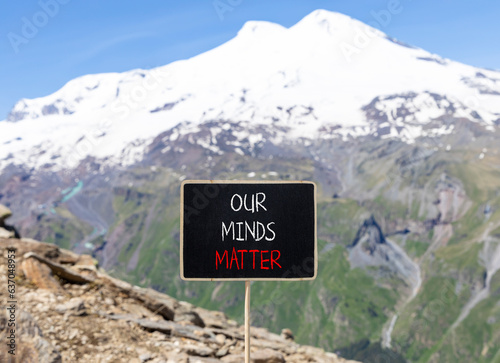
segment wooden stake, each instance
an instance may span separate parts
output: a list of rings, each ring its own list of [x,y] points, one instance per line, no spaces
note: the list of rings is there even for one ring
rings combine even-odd
[[[245,281],[245,363],[250,363],[250,291],[251,281],[246,280],[248,281]]]

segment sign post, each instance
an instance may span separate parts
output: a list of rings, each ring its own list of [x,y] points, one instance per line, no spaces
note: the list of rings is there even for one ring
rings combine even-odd
[[[180,275],[183,280],[208,281],[245,280],[245,361],[249,363],[250,351],[250,281],[281,280],[294,281],[311,280],[315,278],[317,273],[316,210],[316,187],[314,183],[301,181],[233,181],[187,180],[181,184],[180,239]]]
[[[245,282],[245,363],[249,363],[250,361],[250,293],[251,281],[247,280]]]

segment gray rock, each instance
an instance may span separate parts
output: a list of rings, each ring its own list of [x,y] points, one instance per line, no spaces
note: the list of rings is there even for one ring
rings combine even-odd
[[[152,360],[153,358],[152,354],[148,353],[144,353],[139,356],[139,358],[141,361],[142,362],[146,362]]]
[[[120,306],[122,309],[131,314],[136,316],[137,318],[152,317],[155,315],[148,309],[143,306],[138,304],[122,303]]]
[[[28,258],[21,262],[21,269],[26,279],[39,288],[49,290],[58,293],[62,295],[64,291],[59,282],[54,276],[50,268],[46,265],[33,258]]]
[[[214,350],[206,346],[202,346],[190,344],[185,344],[187,345],[182,346],[182,350],[186,352],[189,355],[195,356],[206,357],[210,356],[214,354]]]
[[[86,315],[86,308],[83,299],[79,298],[76,297],[71,299],[66,303],[57,305],[55,308],[56,311],[61,314],[66,314],[79,316]]]
[[[289,329],[286,328],[281,331],[281,337],[288,340],[294,340],[294,336],[292,331]]]
[[[325,354],[325,352],[323,349],[311,346],[309,346],[303,345],[305,346],[300,346],[297,350],[298,353],[302,353],[307,355],[310,356],[321,356]]]
[[[0,226],[0,238],[14,238],[15,236],[15,232],[13,231],[6,230],[6,229]]]
[[[4,221],[12,215],[12,214],[11,210],[7,207],[1,204],[0,205],[0,226],[2,226],[4,225]]]
[[[43,263],[49,267],[54,274],[65,280],[69,282],[80,284],[92,282],[94,281],[94,278],[87,277],[80,274],[76,272],[71,270],[60,264],[52,261],[37,254],[32,252],[29,252],[23,255],[23,259],[33,258]]]
[[[250,357],[252,363],[282,363],[286,362],[282,354],[276,351],[269,349],[264,349],[266,350],[261,350],[256,352],[252,352]]]
[[[218,359],[211,358],[195,357],[189,357],[188,359],[188,363],[219,363],[222,362]]]
[[[182,322],[184,321],[200,327],[205,327],[204,321],[201,318],[195,311],[184,311],[178,312],[176,309],[174,319],[175,322]]]
[[[211,311],[197,307],[195,310],[200,317],[203,321],[206,327],[210,327],[218,329],[234,328],[238,326],[236,322],[229,320],[224,313],[215,311]]]
[[[135,299],[139,301],[147,308],[153,312],[160,315],[168,320],[174,320],[175,313],[174,312],[174,300],[167,296],[156,291],[152,289],[148,288],[146,289],[135,286],[130,290],[128,292],[130,297]]]
[[[221,348],[215,353],[215,356],[219,358],[228,355],[229,351],[229,347],[227,346],[225,346]]]
[[[136,316],[129,314],[118,314],[110,315],[100,312],[99,315],[115,320],[121,320],[130,321],[137,324],[146,330],[152,332],[158,331],[167,335],[190,339],[206,343],[213,343],[217,344],[214,333],[208,330],[194,326],[186,325],[186,326],[169,321],[164,320],[154,321],[147,319],[137,319]]]
[[[231,354],[226,356],[221,359],[222,362],[231,363],[239,363],[244,362],[244,354]]]
[[[270,349],[266,349],[261,351],[251,352],[250,359],[250,363],[284,363],[285,360],[282,354],[276,351]],[[239,363],[244,361],[244,354],[230,354],[230,355],[223,357],[221,361],[229,363]]]
[[[132,319],[134,320],[131,320],[139,325],[143,328],[149,331],[158,331],[167,335],[173,335],[173,330],[174,332],[175,327],[171,322],[165,321],[153,321],[145,319]],[[115,317],[111,316],[109,317],[113,318]]]
[[[217,342],[222,345],[224,344],[226,340],[226,336],[222,334],[217,334],[216,337]]]
[[[224,335],[227,338],[234,340],[244,340],[244,335],[241,334],[236,331],[234,331],[223,329],[212,328],[208,328],[211,332],[217,335],[218,334]]]

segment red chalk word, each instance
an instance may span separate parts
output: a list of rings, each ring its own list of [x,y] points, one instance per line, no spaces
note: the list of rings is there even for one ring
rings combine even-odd
[[[215,260],[216,270],[224,267],[230,270],[238,270],[247,268],[255,270],[256,269],[267,270],[277,268],[282,268],[278,261],[280,258],[281,254],[279,250],[237,250],[233,247],[232,251],[224,250],[223,252],[215,251]],[[244,263],[246,260],[247,264]]]

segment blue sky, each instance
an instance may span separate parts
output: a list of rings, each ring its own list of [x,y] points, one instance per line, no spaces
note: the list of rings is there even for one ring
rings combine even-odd
[[[175,60],[188,58],[217,46],[232,38],[247,20],[267,20],[289,27],[315,9],[324,9],[341,12],[369,24],[377,24],[379,29],[396,38],[448,58],[481,67],[500,69],[500,2],[483,0],[369,0],[363,1],[341,0],[334,1],[316,0],[197,0],[181,1],[159,0],[134,1],[96,0],[3,1],[0,8],[0,121],[4,118],[18,99],[44,96],[57,90],[71,79],[84,74],[121,71],[137,68],[150,68],[167,64]],[[382,14],[390,14],[390,18],[381,18]],[[389,9],[398,9],[391,14]]]

